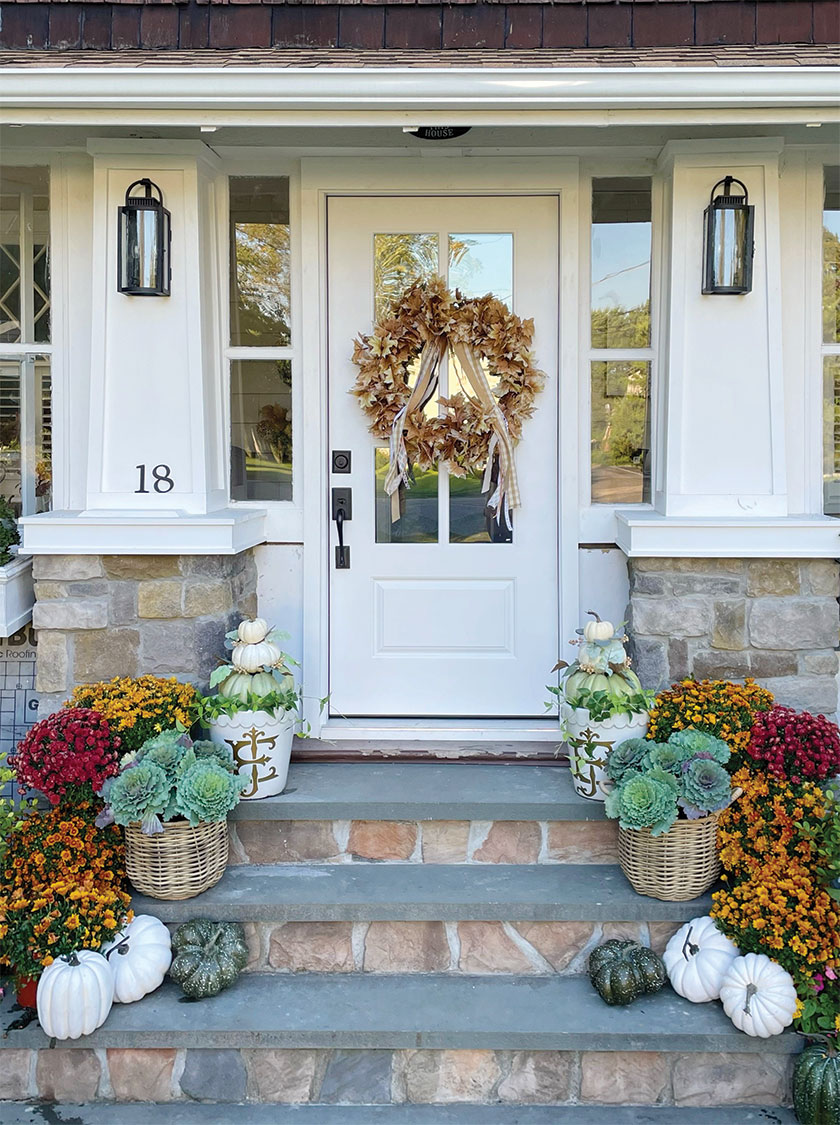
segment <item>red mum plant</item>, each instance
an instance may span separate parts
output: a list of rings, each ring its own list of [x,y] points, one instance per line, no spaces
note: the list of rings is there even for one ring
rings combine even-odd
[[[33,726],[18,745],[16,753],[9,758],[9,764],[15,771],[20,789],[40,792],[55,806],[66,796],[82,799],[100,791],[106,779],[119,773],[118,749],[121,739],[112,735],[107,720],[94,711],[82,707],[56,712]]]
[[[759,713],[752,728],[747,754],[756,761],[763,763],[768,772],[781,779],[786,779],[796,784],[806,780],[819,781],[840,772],[840,733],[837,726],[822,715],[815,716],[807,712],[798,713],[787,707],[776,705],[767,712]]]

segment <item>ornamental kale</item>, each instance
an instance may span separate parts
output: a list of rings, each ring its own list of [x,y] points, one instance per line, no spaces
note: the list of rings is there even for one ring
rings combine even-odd
[[[621,828],[637,829],[650,828],[652,836],[656,836],[666,832],[677,819],[677,782],[673,775],[663,770],[654,768],[643,773],[636,770],[629,770],[615,789],[607,795],[605,808],[608,816],[619,819]]]
[[[686,763],[680,777],[681,795],[678,803],[685,812],[688,819],[698,819],[714,811],[720,811],[729,805],[731,798],[731,784],[730,775],[715,761],[698,757]]]
[[[162,831],[158,817],[164,813],[168,803],[171,784],[163,768],[151,761],[136,763],[122,772],[116,777],[110,780],[103,794],[108,804],[113,821],[123,826],[140,821],[143,833],[152,835]],[[97,823],[101,825],[98,817]]]
[[[243,786],[249,784],[248,780],[231,773],[213,760],[200,760],[188,769],[179,780],[176,790],[176,803],[182,813],[195,828],[200,822],[213,822],[225,820],[228,812],[238,803]]]
[[[232,751],[228,746],[205,741],[194,742],[183,729],[163,731],[147,740],[134,754],[123,759],[120,774],[107,783],[102,795],[108,805],[96,822],[101,826],[114,822],[123,825],[140,822],[143,833],[153,835],[164,831],[162,822],[184,817],[194,826],[203,821],[220,821],[237,804],[242,790],[249,782],[237,774]]]
[[[622,828],[638,829],[649,828],[654,836],[666,832],[680,815],[688,819],[697,819],[727,807],[731,800],[731,778],[724,766],[730,755],[728,745],[712,735],[691,728],[672,733],[666,744],[642,739],[625,740],[608,754],[606,772],[617,786],[606,798],[605,810],[608,816],[619,819]]]
[[[697,730],[693,728],[689,728],[672,733],[668,740],[669,745],[677,746],[682,750],[684,759],[696,758],[709,758],[722,765],[726,765],[730,758],[732,752],[726,742],[706,732]]]
[[[608,777],[615,782],[619,782],[627,771],[640,768],[652,746],[657,745],[642,738],[628,739],[615,746],[608,755],[606,769]]]
[[[647,743],[650,748],[643,760],[643,767],[658,768],[675,775],[680,775],[685,759],[685,755],[678,745],[669,744]]]

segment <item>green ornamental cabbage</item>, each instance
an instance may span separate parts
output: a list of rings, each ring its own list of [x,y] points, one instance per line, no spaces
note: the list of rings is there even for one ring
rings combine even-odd
[[[638,829],[650,828],[652,836],[656,836],[666,832],[677,819],[677,779],[662,769],[654,768],[642,773],[636,770],[629,770],[614,790],[606,796],[605,810],[608,816],[619,819],[621,828]]]
[[[689,819],[697,819],[710,813],[727,807],[731,799],[731,783],[730,776],[725,769],[715,761],[704,758],[696,758],[687,764],[680,780],[682,794],[679,803]]]
[[[671,744],[647,743],[651,747],[641,764],[643,769],[658,768],[675,775],[680,775],[685,759],[685,755],[679,747]]]
[[[224,820],[227,814],[238,802],[242,788],[248,785],[248,780],[237,774],[232,774],[215,761],[199,760],[181,775],[176,788],[175,804],[179,812],[195,827],[201,822],[216,822]]]
[[[210,741],[200,740],[193,743],[192,750],[197,760],[211,760],[215,761],[228,771],[233,772],[236,768],[231,748],[227,743],[221,744]]]
[[[652,749],[660,744],[639,738],[625,740],[614,747],[607,756],[606,773],[613,782],[620,782],[627,771],[642,768],[645,759]]]
[[[140,821],[144,833],[153,834],[162,830],[158,818],[166,810],[170,789],[170,783],[166,773],[161,767],[153,762],[142,761],[112,778],[106,796],[115,822],[123,826]]]
[[[684,760],[697,757],[710,758],[723,766],[728,762],[731,755],[731,751],[727,743],[708,733],[690,728],[683,730],[672,733],[667,741],[669,745],[678,747],[682,751]]]

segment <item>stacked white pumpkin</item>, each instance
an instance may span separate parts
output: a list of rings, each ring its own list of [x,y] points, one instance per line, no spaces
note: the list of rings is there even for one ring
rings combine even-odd
[[[737,1028],[749,1035],[766,1038],[779,1034],[793,1022],[797,999],[793,978],[787,971],[764,954],[749,953],[742,957],[732,941],[719,931],[713,918],[704,915],[688,922],[669,940],[663,959],[672,986],[677,993],[692,1002],[699,1003],[720,999],[726,1014]]]
[[[45,969],[38,983],[37,1008],[40,1025],[48,1037],[59,1039],[74,1039],[90,1034],[105,1022],[113,1003],[133,1003],[160,987],[172,960],[170,936],[167,927],[156,917],[140,914],[100,952],[83,950],[58,958]]]
[[[247,800],[279,795],[285,787],[289,766],[298,698],[293,677],[288,667],[295,662],[277,645],[277,640],[286,639],[286,635],[271,630],[262,618],[243,620],[235,631],[228,635],[228,643],[232,645],[230,663],[215,670],[210,680],[211,687],[218,685],[218,703],[222,704],[208,723],[211,740],[230,747],[240,773],[251,781],[240,799]]]

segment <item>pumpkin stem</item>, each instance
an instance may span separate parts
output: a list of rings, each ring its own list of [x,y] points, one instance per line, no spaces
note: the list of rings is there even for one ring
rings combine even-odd
[[[750,1004],[751,998],[759,991],[754,983],[750,982],[747,987],[746,992],[746,1000],[744,1009],[744,1013],[748,1016],[750,1016]]]
[[[110,960],[110,956],[114,953],[118,953],[120,955],[126,955],[129,951],[129,938],[124,938],[120,943],[109,950],[105,954],[106,960]]]
[[[591,615],[595,618],[596,622],[600,623],[602,619],[600,617],[596,612],[592,611],[586,611],[587,615]]]
[[[699,951],[700,947],[696,944],[691,942],[691,936],[694,928],[690,926],[685,940],[683,944],[682,951],[685,960],[688,961],[691,956],[695,956]]]
[[[67,964],[71,966],[76,967],[80,965],[76,952],[74,952],[62,958]]]

